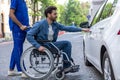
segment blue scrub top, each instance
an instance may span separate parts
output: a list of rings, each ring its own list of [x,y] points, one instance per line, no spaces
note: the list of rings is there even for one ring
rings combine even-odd
[[[11,2],[10,9],[14,9],[15,11],[15,15],[18,20],[23,24],[21,25],[29,26],[29,22],[28,9],[25,1],[23,0],[11,0]],[[12,31],[17,32],[21,31],[21,30],[18,25],[13,22],[11,18],[9,18],[9,23],[11,32]]]

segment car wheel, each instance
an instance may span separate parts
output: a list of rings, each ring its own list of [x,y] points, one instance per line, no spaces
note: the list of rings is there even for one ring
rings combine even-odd
[[[115,79],[112,67],[109,56],[108,55],[107,51],[106,51],[103,57],[103,70],[104,80],[115,80]]]
[[[86,66],[92,66],[92,65],[88,60],[85,54],[85,44],[83,40],[83,50],[84,62]]]

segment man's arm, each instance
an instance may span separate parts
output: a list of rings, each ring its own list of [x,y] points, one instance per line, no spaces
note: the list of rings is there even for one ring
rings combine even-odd
[[[63,31],[74,32],[78,32],[82,31],[89,32],[89,29],[78,28],[75,26],[63,26],[65,25],[58,24],[59,29]]]
[[[22,30],[26,30],[27,28],[27,27],[22,25],[16,17],[14,13],[15,13],[15,9],[10,9],[9,17],[11,18],[13,22],[17,24],[20,28]]]
[[[31,29],[27,32],[27,39],[32,45],[38,49],[39,49],[41,45],[34,39],[34,36],[37,35],[37,34],[40,30],[40,25],[38,21],[37,23],[35,23]]]

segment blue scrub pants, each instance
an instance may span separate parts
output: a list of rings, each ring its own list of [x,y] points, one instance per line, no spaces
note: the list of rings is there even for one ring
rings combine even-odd
[[[16,66],[18,71],[22,71],[20,65],[20,60],[23,50],[23,44],[25,40],[26,34],[26,32],[25,31],[17,32],[12,31],[13,41],[14,41],[14,45],[11,56],[10,64],[9,68],[11,69],[9,70],[14,70],[16,64]]]

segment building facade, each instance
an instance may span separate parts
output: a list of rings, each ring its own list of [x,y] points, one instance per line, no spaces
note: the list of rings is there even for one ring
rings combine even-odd
[[[0,0],[0,40],[2,38],[6,38],[4,37],[8,38],[11,37],[11,33],[9,27],[9,21],[8,23],[9,19],[9,12],[10,0]]]
[[[9,26],[9,15],[10,5],[10,1],[12,0],[0,0],[0,43],[2,39],[3,40],[5,39],[9,40],[10,39],[11,41],[12,37],[11,32]],[[30,16],[29,15],[30,25],[32,25],[32,17]],[[30,9],[28,7],[28,9],[30,13]],[[26,2],[29,0],[25,0]]]

